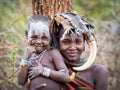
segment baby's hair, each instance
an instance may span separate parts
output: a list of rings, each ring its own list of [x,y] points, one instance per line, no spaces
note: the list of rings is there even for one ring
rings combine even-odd
[[[40,34],[40,37],[42,33],[45,33],[50,39],[49,31],[49,27],[50,19],[48,17],[41,15],[34,15],[36,16],[31,16],[33,17],[29,18],[28,27],[28,38],[27,36],[28,40],[29,40],[29,39],[33,34],[37,35]]]

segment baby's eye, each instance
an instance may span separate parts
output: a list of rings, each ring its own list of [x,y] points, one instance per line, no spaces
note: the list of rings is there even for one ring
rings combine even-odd
[[[36,40],[38,38],[32,37],[31,40]]]
[[[37,39],[39,37],[36,35],[32,35],[31,38],[33,40]]]
[[[41,39],[46,40],[49,38],[45,36],[44,36],[42,37],[41,38]]]

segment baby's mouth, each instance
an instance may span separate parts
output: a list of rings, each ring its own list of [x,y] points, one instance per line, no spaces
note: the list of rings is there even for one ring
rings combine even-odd
[[[42,51],[44,47],[42,46],[35,46],[36,50],[38,51]]]

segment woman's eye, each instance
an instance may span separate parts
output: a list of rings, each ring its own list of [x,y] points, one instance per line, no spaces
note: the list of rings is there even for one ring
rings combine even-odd
[[[76,41],[76,44],[82,44],[82,41]]]
[[[63,41],[62,43],[67,45],[71,43],[68,41]]]
[[[76,40],[76,44],[81,44],[83,42],[80,40]]]

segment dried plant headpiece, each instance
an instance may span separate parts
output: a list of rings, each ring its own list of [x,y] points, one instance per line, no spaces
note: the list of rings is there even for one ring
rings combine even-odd
[[[64,36],[68,34],[73,38],[75,38],[77,34],[79,35],[81,33],[87,33],[89,37],[91,34],[91,28],[93,28],[93,26],[87,22],[84,18],[79,15],[75,13],[60,13],[62,14],[57,14],[55,17],[57,23],[62,25],[63,28],[65,32],[64,31],[63,37],[64,39]],[[60,21],[57,19],[60,18],[62,17],[62,20]]]
[[[59,26],[61,25],[64,31],[63,35],[62,36],[63,39],[65,36],[65,35],[69,35],[70,36],[74,39],[76,36],[77,35],[82,34],[80,33],[85,34],[83,33],[87,34],[87,38],[89,39],[91,35],[92,32],[91,29],[94,28],[91,24],[87,22],[84,18],[76,13],[72,12],[74,13],[71,12],[70,13],[66,13],[56,14],[52,22],[50,30],[51,36],[55,38],[55,37],[58,38],[58,40],[56,41],[57,40],[53,40],[52,43],[56,44],[55,43],[59,40],[60,37],[56,37],[57,36],[55,35],[60,36],[56,34],[59,34],[60,30]]]

